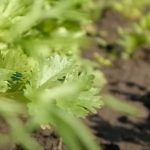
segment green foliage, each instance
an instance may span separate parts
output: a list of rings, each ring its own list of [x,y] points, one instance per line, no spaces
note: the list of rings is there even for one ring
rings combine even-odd
[[[95,112],[97,108],[103,104],[99,96],[99,92],[95,84],[97,82],[103,83],[103,78],[99,78],[98,71],[92,74],[93,70],[91,66],[84,61],[80,60],[79,53],[79,48],[84,40],[85,31],[81,27],[91,22],[92,17],[90,13],[93,9],[97,7],[92,0],[38,0],[1,0],[0,3],[0,83],[0,114],[6,121],[10,129],[9,135],[3,135],[0,137],[0,141],[6,142],[13,141],[11,142],[22,144],[27,150],[41,149],[39,145],[30,137],[29,133],[36,127],[47,124],[55,128],[60,134],[63,137],[68,149],[75,150],[92,150],[99,150],[98,146],[92,140],[91,135],[75,117],[83,117],[90,112]],[[27,116],[27,121],[25,124],[17,117],[20,116]]]
[[[136,116],[138,113],[139,115],[139,112],[135,106],[130,103],[130,104],[126,102],[121,101],[114,97],[110,95],[104,95],[103,97],[103,101],[105,105],[111,108],[120,112],[125,113],[129,115]]]
[[[120,36],[121,34],[122,39],[119,41],[121,45],[125,48],[125,52],[124,50],[123,55],[126,59],[127,58],[133,55],[135,51],[136,51],[138,47],[145,45],[150,44],[150,40],[149,36],[150,32],[150,13],[147,14],[141,18],[138,22],[131,25],[131,27],[125,30],[121,29]]]
[[[133,19],[142,17],[142,13],[146,10],[144,10],[147,5],[148,7],[149,3],[150,5],[149,0],[137,0],[135,3],[135,0],[114,0],[114,3],[112,4],[114,9],[118,11],[119,12],[120,12],[129,18],[132,18]]]
[[[131,22],[129,27],[126,28],[128,29],[120,29],[120,33],[121,39],[118,43],[125,49],[123,52],[123,56],[124,58],[128,58],[132,56],[139,46],[146,45],[150,43],[149,33],[150,25],[149,27],[150,19],[150,14],[148,10],[150,4],[149,0],[136,1],[136,2],[133,0],[126,0],[118,1],[116,0],[114,4],[112,4],[112,7],[119,12],[120,12],[126,16]]]
[[[108,10],[112,10],[119,13],[119,14],[123,15],[127,22],[127,25],[118,28],[118,33],[119,37],[115,42],[116,46],[117,44],[119,48],[118,52],[111,54],[116,57],[120,56],[124,58],[128,58],[132,57],[132,56],[139,46],[146,45],[150,43],[149,33],[150,29],[150,17],[149,8],[150,4],[149,0],[136,0],[138,1],[132,0],[113,0],[106,2],[102,0],[103,1],[101,2],[106,4],[102,6],[104,7],[105,5]],[[97,42],[100,46],[105,47],[109,44],[108,42],[101,38],[101,34],[103,38],[103,33],[105,37],[105,32],[100,32],[100,38],[97,39]],[[101,61],[99,58],[98,61]],[[98,58],[96,55],[96,59]]]

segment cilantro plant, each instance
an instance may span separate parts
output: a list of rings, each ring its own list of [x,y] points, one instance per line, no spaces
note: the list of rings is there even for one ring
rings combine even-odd
[[[80,45],[84,39],[85,32],[83,26],[91,22],[91,17],[90,13],[95,7],[93,0],[10,0],[1,0],[0,3],[0,81],[0,115],[4,118],[10,130],[8,134],[1,134],[0,139],[0,144],[11,142],[23,145],[27,150],[41,149],[35,140],[30,137],[30,133],[36,128],[43,125],[55,128],[64,140],[65,143],[68,149],[75,150],[98,150],[99,148],[93,141],[89,132],[75,117],[83,117],[90,112],[96,112],[96,108],[100,107],[103,104],[99,96],[99,91],[95,84],[96,79],[95,76],[98,72],[94,73],[91,66],[79,57],[80,52],[79,49]],[[25,122],[19,118],[25,118]]]

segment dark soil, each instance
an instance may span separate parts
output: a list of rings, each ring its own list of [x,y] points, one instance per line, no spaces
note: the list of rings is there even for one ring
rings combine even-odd
[[[104,143],[104,149],[113,150],[149,150],[150,148],[150,90],[150,62],[147,58],[149,54],[150,59],[150,48],[147,54],[147,50],[142,49],[142,50],[138,52],[138,56],[132,60],[116,60],[113,65],[113,67],[107,67],[103,68],[103,72],[105,73],[108,83],[104,90],[105,93],[108,93],[113,95],[120,99],[120,100],[129,102],[138,107],[139,113],[137,117],[129,116],[118,112],[109,108],[105,107],[98,111],[98,114],[89,116],[89,123],[90,127],[94,129],[94,132],[98,138],[100,143]]]
[[[150,47],[144,47],[139,49],[132,60],[126,60],[118,59],[114,61],[112,66],[108,67],[103,67],[103,71],[108,81],[108,83],[104,89],[104,93],[111,94],[117,97],[122,101],[126,101],[135,104],[139,110],[139,113],[137,117],[129,116],[106,107],[99,110],[97,114],[88,116],[86,122],[96,136],[98,141],[102,146],[103,150],[150,150],[150,87]],[[102,16],[101,20],[97,22],[97,28],[105,32],[105,34],[100,35],[107,41],[110,46],[114,44],[116,39],[118,38],[117,29],[120,25],[121,27],[127,26],[128,22],[122,16],[117,13],[112,11],[106,10]],[[55,133],[55,132],[47,129],[45,130],[40,129],[32,134],[42,146],[43,146],[44,150],[61,150],[59,137]],[[90,47],[89,47],[84,56],[91,59],[94,52],[103,53],[102,51],[106,48],[110,47],[101,48],[95,43]],[[6,146],[0,147],[0,150],[23,150],[22,146],[10,146]],[[3,122],[4,121],[0,121],[0,131],[6,132],[5,126]]]
[[[121,100],[121,101],[128,102],[135,105],[138,109],[139,113],[137,117],[129,116],[106,107],[101,108],[96,115],[89,115],[87,123],[93,130],[99,142],[102,146],[104,150],[150,150],[150,46],[144,46],[138,48],[137,52],[136,52],[131,60],[124,60],[119,58],[114,61],[112,66],[108,67],[103,67],[103,71],[107,79],[108,83],[104,89],[104,93],[110,94]],[[108,56],[108,52],[116,51],[119,50],[115,47],[116,43],[115,42],[120,38],[117,32],[118,27],[125,28],[131,24],[125,18],[119,14],[108,9],[104,14],[102,19],[96,23],[99,29],[105,32],[105,34],[99,36],[106,40],[108,46],[104,47],[101,47],[95,42],[84,54],[87,58],[94,59],[93,54],[97,52],[104,56]]]

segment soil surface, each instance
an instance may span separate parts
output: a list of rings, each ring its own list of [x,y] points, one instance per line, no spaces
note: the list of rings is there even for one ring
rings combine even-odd
[[[120,100],[134,104],[138,108],[139,112],[138,117],[129,116],[106,107],[104,107],[98,111],[98,114],[89,116],[89,126],[93,129],[95,134],[99,140],[99,142],[103,144],[104,150],[149,150],[150,148],[150,90],[150,61],[146,58],[150,58],[150,49],[148,50],[143,49],[137,53],[139,53],[137,57],[132,60],[117,60],[113,62],[113,67],[106,67],[102,69],[108,81],[108,83],[105,88],[103,92],[111,94]]]
[[[94,134],[96,135],[99,142],[102,146],[104,150],[150,150],[150,46],[142,46],[144,47],[139,47],[131,60],[124,60],[120,58],[116,59],[110,67],[103,67],[102,71],[103,71],[106,77],[108,82],[104,89],[104,93],[110,94],[118,98],[122,101],[130,103],[134,105],[138,108],[139,112],[138,117],[129,116],[106,107],[101,108],[96,115],[89,115],[87,124],[93,129]],[[119,38],[118,29],[120,27],[125,28],[129,26],[131,22],[127,21],[124,17],[117,13],[107,9],[102,18],[97,23],[98,30],[99,29],[106,33],[100,36],[107,41],[107,47],[102,47],[95,43],[88,48],[84,55],[88,58],[94,59],[94,53],[97,52],[107,57],[108,52],[117,51],[116,42]]]
[[[103,71],[108,81],[108,82],[103,91],[117,97],[122,101],[128,102],[132,103],[138,107],[140,113],[139,113],[138,117],[129,116],[106,107],[99,110],[97,114],[88,116],[86,121],[87,125],[91,128],[96,137],[98,142],[100,143],[104,150],[150,150],[150,46],[146,47],[139,48],[139,49],[132,60],[126,60],[118,59],[114,61],[112,66],[107,67],[103,67]],[[93,52],[103,53],[102,51],[106,48],[110,48],[118,37],[117,30],[118,26],[124,26],[128,24],[125,19],[117,13],[107,10],[102,16],[101,20],[97,22],[97,29],[101,30],[106,32],[102,35],[108,43],[109,46],[104,48],[100,48],[98,44],[94,43],[86,52],[85,56],[90,59],[93,58]],[[53,131],[47,129],[45,130],[40,129],[32,134],[42,146],[43,146],[44,150],[62,150],[61,143],[57,134]],[[17,145],[15,146],[6,145],[0,148],[0,150],[24,150],[21,146]],[[5,125],[2,119],[0,119],[0,132],[6,132]]]
[[[109,108],[103,107],[105,108],[100,109],[96,115],[89,115],[87,124],[91,127],[99,142],[102,146],[104,150],[150,150],[150,89],[150,46],[144,46],[139,48],[134,56],[132,60],[126,60],[118,59],[114,61],[112,67],[103,67],[103,71],[107,79],[108,83],[104,89],[104,93],[110,94],[117,97],[122,101],[126,102],[130,102],[137,106],[139,113],[137,117],[129,116],[118,112]],[[105,32],[101,37],[107,41],[107,47],[102,47],[94,43],[88,50],[84,55],[88,58],[93,59],[94,52],[97,52],[107,57],[107,52],[118,50],[114,42],[119,38],[118,29],[120,27],[124,28],[129,26],[129,24],[125,18],[119,14],[113,11],[107,10],[104,14],[102,19],[97,22],[97,28]]]

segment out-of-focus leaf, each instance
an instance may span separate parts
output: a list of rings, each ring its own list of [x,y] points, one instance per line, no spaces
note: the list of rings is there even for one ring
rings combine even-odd
[[[118,100],[118,99],[114,97],[109,95],[105,95],[104,97],[103,95],[103,99],[104,105],[105,105],[113,109],[117,110],[121,112],[126,113],[130,115],[137,115],[138,113],[138,112],[137,108],[133,105],[130,104],[126,102],[121,101],[123,100]]]

